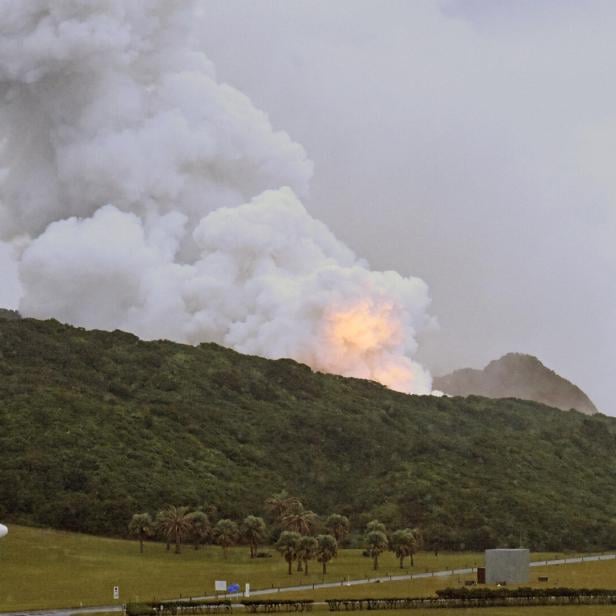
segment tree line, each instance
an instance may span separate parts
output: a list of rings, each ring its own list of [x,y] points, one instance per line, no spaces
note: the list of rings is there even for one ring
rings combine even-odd
[[[327,573],[327,564],[337,555],[338,547],[350,533],[351,527],[348,517],[336,513],[329,515],[323,522],[313,510],[306,509],[300,499],[282,492],[266,499],[265,510],[271,524],[271,529],[261,516],[247,515],[240,523],[228,518],[220,518],[214,524],[210,518],[215,512],[211,510],[210,515],[201,509],[192,511],[188,507],[166,506],[153,517],[148,513],[134,513],[129,524],[129,533],[140,540],[140,552],[144,551],[144,541],[156,537],[165,541],[167,550],[174,544],[176,553],[181,553],[182,544],[190,542],[196,550],[209,542],[221,547],[226,560],[228,548],[243,542],[249,546],[251,559],[260,556],[259,547],[274,538],[273,546],[287,562],[289,575],[295,562],[298,571],[308,573],[310,561],[315,560],[321,564],[323,574]],[[421,544],[421,535],[418,529],[404,528],[388,534],[384,525],[376,519],[367,524],[363,537],[364,555],[372,558],[374,570],[378,569],[380,555],[388,549],[396,555],[402,569],[408,557],[414,566],[414,556]]]

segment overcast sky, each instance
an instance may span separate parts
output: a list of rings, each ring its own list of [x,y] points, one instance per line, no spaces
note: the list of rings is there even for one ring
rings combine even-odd
[[[268,113],[273,124],[304,145],[316,166],[306,207],[375,268],[421,276],[430,287],[440,329],[422,338],[420,357],[436,375],[463,366],[480,367],[508,351],[535,353],[544,363],[584,389],[603,412],[616,415],[616,393],[612,371],[616,363],[616,329],[613,316],[616,293],[616,173],[612,170],[616,143],[616,3],[555,0],[482,1],[358,0],[209,0],[203,3],[203,46],[217,68],[218,78],[238,87]]]

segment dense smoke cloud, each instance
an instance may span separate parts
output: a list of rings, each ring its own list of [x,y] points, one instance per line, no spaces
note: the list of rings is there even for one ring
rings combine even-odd
[[[241,92],[216,81],[213,66],[192,40],[190,4],[147,0],[132,2],[101,0],[35,0],[29,3],[5,1],[0,6],[3,35],[0,39],[0,80],[3,98],[2,128],[7,140],[2,154],[9,171],[3,183],[0,210],[0,232],[4,238],[17,233],[40,233],[48,223],[70,215],[87,216],[106,203],[143,215],[180,210],[194,222],[210,207],[239,204],[266,189],[288,184],[301,194],[305,193],[313,168],[304,151],[283,132],[274,132],[265,114],[256,109]]]
[[[388,272],[374,272],[306,211],[297,196],[306,195],[313,168],[303,148],[283,132],[274,131],[267,117],[238,90],[217,82],[214,70],[192,35],[194,4],[152,0],[130,2],[103,0],[4,0],[0,5],[0,78],[2,147],[0,193],[0,272],[13,277],[0,298],[8,306],[21,294],[20,309],[25,315],[56,318],[87,327],[129,329],[144,338],[166,338],[193,343],[215,341],[241,351],[269,357],[292,357],[321,370],[376,380],[403,392],[430,393],[431,378],[413,359],[417,333],[431,324],[427,286],[420,280]]]
[[[304,201],[309,211],[377,268],[417,274],[428,280],[439,325],[439,335],[422,337],[418,356],[438,375],[466,366],[480,367],[510,351],[530,353],[586,391],[602,411],[616,415],[616,392],[611,371],[616,362],[616,185],[612,159],[616,148],[616,80],[616,3],[599,0],[580,2],[561,0],[335,0],[207,0],[200,32],[220,77],[236,85],[306,147],[316,167],[310,193]]]
[[[21,293],[21,288],[19,280],[18,266],[18,262],[15,248],[10,244],[0,241],[0,307],[14,307]]]

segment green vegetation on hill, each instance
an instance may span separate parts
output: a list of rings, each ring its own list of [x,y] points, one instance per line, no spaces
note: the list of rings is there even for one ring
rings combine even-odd
[[[0,308],[0,319],[8,320],[12,320],[21,319],[20,315],[17,311],[3,308]]]
[[[616,468],[616,419],[561,412],[527,401],[406,396],[366,381],[319,374],[291,360],[274,361],[242,355],[210,343],[192,347],[164,341],[144,342],[125,332],[86,331],[52,321],[0,320],[0,516],[15,521],[104,534],[126,535],[132,514],[142,511],[154,512],[166,504],[217,507],[217,516],[241,520],[247,514],[262,515],[264,498],[283,489],[298,496],[318,514],[347,514],[356,530],[375,516],[391,528],[420,527],[428,545],[459,549],[525,544],[536,550],[616,548]]]

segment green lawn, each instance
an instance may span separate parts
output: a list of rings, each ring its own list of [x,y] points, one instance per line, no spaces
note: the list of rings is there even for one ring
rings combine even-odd
[[[319,565],[312,562],[310,576],[295,572],[288,577],[285,562],[271,548],[272,558],[249,560],[247,548],[236,548],[229,551],[228,559],[224,561],[221,548],[211,547],[197,551],[187,546],[181,555],[167,552],[162,544],[146,543],[144,555],[139,554],[138,542],[108,539],[54,531],[12,526],[9,535],[0,542],[0,610],[10,610],[113,604],[112,591],[114,585],[120,586],[120,602],[195,596],[213,593],[215,578],[243,584],[250,582],[252,589],[322,582]],[[435,589],[458,584],[458,577],[444,579],[374,584],[303,593],[308,598],[320,599],[335,596],[391,596],[431,594]],[[550,576],[550,584],[616,587],[616,561],[555,567],[546,571],[532,570],[534,579],[538,574]],[[330,563],[325,581],[374,576],[369,559],[362,557],[359,550],[342,550],[338,558]],[[439,554],[438,558],[432,554],[422,553],[417,555],[415,569],[405,569],[404,573],[476,566],[482,563],[482,555],[470,553]],[[378,575],[400,573],[396,559],[390,554],[383,554]],[[498,613],[485,611],[485,616]],[[539,560],[546,555],[535,555]]]
[[[162,544],[146,543],[144,555],[139,554],[138,542],[109,539],[54,531],[12,526],[9,534],[0,545],[0,610],[48,607],[111,604],[113,585],[120,585],[121,601],[212,594],[215,579],[225,579],[229,582],[250,583],[253,589],[323,581],[320,565],[311,562],[310,576],[295,572],[289,577],[285,561],[271,548],[272,558],[249,560],[247,548],[229,549],[228,559],[224,561],[221,548],[211,546],[198,551],[186,546],[181,555],[167,552]],[[372,576],[371,561],[361,556],[359,550],[343,550],[338,558],[329,564],[326,581]],[[479,561],[479,554],[418,555],[414,571],[470,566]],[[398,572],[396,559],[390,554],[383,554],[379,574]]]
[[[330,598],[340,598],[430,596],[437,590],[452,586],[457,587],[463,585],[465,581],[475,579],[475,575],[457,576],[442,578],[437,577],[425,579],[374,583],[368,585],[354,586],[346,586],[342,583],[340,587],[329,589],[323,589],[285,594],[288,598],[311,598],[317,600],[324,600]],[[616,560],[531,568],[528,586],[537,587],[555,587],[560,586],[586,588],[616,588]],[[538,581],[539,576],[545,576],[549,578],[547,583]],[[544,555],[535,554],[533,560],[542,560]],[[557,555],[550,555],[551,559]]]

